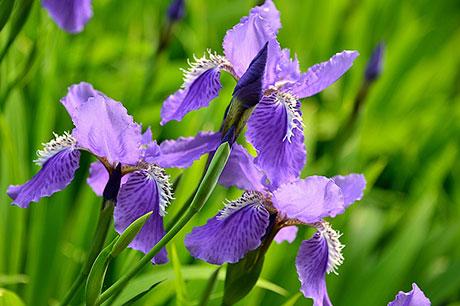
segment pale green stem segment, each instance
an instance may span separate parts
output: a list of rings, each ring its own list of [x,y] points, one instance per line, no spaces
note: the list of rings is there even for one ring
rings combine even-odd
[[[70,289],[64,298],[60,305],[64,306],[69,304],[80,288],[84,284],[87,277],[95,260],[103,247],[112,218],[114,207],[113,201],[103,200],[102,207],[100,213],[92,246],[88,255],[88,257],[83,267],[81,272],[72,285]]]
[[[101,294],[96,303],[97,306],[101,304],[113,295],[123,290],[128,283],[145,265],[149,263],[154,256],[173,238],[206,203],[214,189],[230,155],[231,150],[229,144],[226,142],[219,146],[211,162],[205,175],[202,180],[194,197],[187,211],[179,220],[151,250],[132,268],[123,276],[118,280],[114,284]]]

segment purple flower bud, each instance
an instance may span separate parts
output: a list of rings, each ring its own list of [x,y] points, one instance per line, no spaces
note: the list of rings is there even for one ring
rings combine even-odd
[[[172,0],[167,12],[167,16],[170,22],[175,22],[183,18],[185,11],[185,1],[183,0]]]
[[[373,81],[377,79],[380,75],[382,71],[383,55],[385,47],[383,43],[379,43],[375,48],[367,64],[367,66],[365,72],[365,79],[368,81]]]
[[[235,98],[243,104],[245,108],[249,108],[255,106],[260,100],[262,96],[262,92],[263,80],[267,59],[268,41],[253,59],[245,73],[241,77],[236,86],[233,93],[233,97]]]

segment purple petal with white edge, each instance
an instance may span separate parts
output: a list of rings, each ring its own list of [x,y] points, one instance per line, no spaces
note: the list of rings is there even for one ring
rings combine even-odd
[[[221,56],[210,53],[208,57],[204,56],[201,58],[195,58],[195,62],[190,64],[190,68],[185,71],[183,87],[175,93],[169,96],[163,104],[161,111],[161,126],[172,120],[180,121],[186,114],[192,111],[208,106],[211,100],[217,97],[222,86],[220,80],[220,69],[224,66],[229,65],[227,60]]]
[[[430,300],[426,297],[420,288],[414,283],[412,285],[412,289],[411,291],[407,293],[400,291],[397,295],[394,301],[388,303],[388,306],[430,306],[431,304]]]
[[[82,82],[71,86],[68,89],[67,95],[59,101],[65,106],[65,107],[70,116],[74,122],[77,114],[77,109],[83,104],[87,102],[90,97],[94,97],[98,95],[103,95],[102,93],[94,89],[92,85],[86,82]]]
[[[165,198],[161,196],[164,190],[152,174],[146,171],[139,171],[131,174],[127,182],[123,184],[118,195],[117,202],[114,212],[115,227],[118,233],[122,233],[130,224],[143,215],[151,211],[153,213],[134,240],[131,242],[130,247],[140,251],[146,253],[164,236],[165,232],[163,226],[164,204],[161,203]],[[152,260],[153,263],[158,264],[167,263],[167,257],[166,248],[163,248]]]
[[[27,208],[30,202],[37,202],[43,197],[47,197],[58,191],[63,190],[72,180],[76,171],[79,167],[80,151],[70,148],[66,148],[57,152],[46,160],[37,174],[34,175],[29,181],[22,185],[10,186],[8,188],[7,193],[13,200],[13,204],[23,208]]]
[[[234,144],[230,155],[226,165],[219,179],[219,184],[226,186],[226,187],[235,186],[242,190],[253,191],[262,191],[264,188],[263,182],[265,177],[263,172],[258,169],[254,163],[254,159],[240,144]]]
[[[181,137],[175,140],[166,140],[160,144],[160,155],[151,161],[156,163],[165,168],[170,168],[174,167],[181,168],[186,168],[192,165],[193,161],[198,160],[201,156],[214,150],[219,146],[221,137],[220,133],[206,132],[200,132],[194,137]]]
[[[274,191],[273,203],[280,213],[292,219],[297,219],[308,224],[312,224],[320,221],[326,217],[333,217],[344,212],[345,208],[344,203],[344,199],[340,187],[336,185],[332,179],[320,176],[311,176],[304,179],[300,179],[283,185]]]
[[[91,0],[42,0],[42,5],[48,12],[52,18],[57,24],[61,28],[70,33],[77,33],[81,32],[86,24],[93,15],[91,3]]]
[[[297,226],[289,226],[281,229],[276,235],[274,239],[276,243],[282,243],[283,241],[287,241],[288,243],[292,243],[295,239],[297,235],[298,230]]]
[[[298,177],[306,161],[306,151],[304,143],[303,126],[300,108],[300,104],[295,98],[278,94],[277,96],[263,97],[256,107],[247,123],[248,130],[246,135],[249,142],[256,148],[258,155],[254,162],[264,171],[274,188],[284,183],[292,180]]]
[[[192,256],[213,264],[221,265],[226,262],[230,263],[234,263],[240,260],[250,251],[258,248],[269,224],[269,213],[260,202],[261,200],[255,193],[246,193],[243,197],[236,201],[228,203],[226,207],[216,216],[208,220],[206,224],[202,226],[194,228],[191,233],[186,236],[185,241],[186,246]]]
[[[314,306],[327,306],[332,305],[327,292],[325,279],[326,273],[332,272],[337,274],[337,268],[342,264],[344,259],[342,253],[343,246],[339,240],[341,235],[337,232],[333,230],[326,221],[316,224],[318,230],[311,239],[302,242],[296,260],[296,267],[299,278],[301,282],[301,290],[305,297],[314,299]]]
[[[231,30],[227,31],[223,43],[224,53],[226,57],[231,63],[236,74],[241,77],[247,69],[252,60],[256,55],[268,41],[276,40],[276,36],[274,31],[270,26],[266,19],[260,15],[259,10],[252,11],[248,16],[241,19],[239,24],[235,25]]]
[[[353,62],[359,54],[357,51],[344,51],[335,55],[328,61],[317,64],[309,68],[307,72],[302,74],[298,82],[291,87],[291,92],[298,98],[303,98],[315,95],[331,85],[336,81],[352,66]]]
[[[110,163],[136,164],[139,159],[141,153],[140,149],[141,142],[141,127],[133,121],[132,116],[128,115],[127,111],[122,104],[104,96],[100,96],[90,97],[86,103],[82,104],[79,108],[74,122],[76,127],[74,130],[73,135],[77,140],[80,146],[84,147],[94,154],[101,157],[106,157]]]
[[[348,174],[350,175],[343,176],[339,175],[332,178],[336,184],[341,188],[344,200],[345,209],[356,201],[361,200],[362,196],[363,196],[363,192],[366,186],[366,181],[364,175],[360,174]]]
[[[260,16],[269,26],[276,35],[278,31],[281,27],[280,14],[272,0],[266,0],[263,5],[254,7],[255,8],[251,9],[250,14],[256,14]]]

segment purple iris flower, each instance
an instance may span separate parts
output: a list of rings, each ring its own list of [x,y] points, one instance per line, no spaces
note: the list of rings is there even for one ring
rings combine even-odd
[[[388,303],[388,306],[430,306],[431,304],[430,300],[426,297],[420,288],[414,283],[412,285],[412,289],[411,291],[407,293],[400,291],[397,295],[394,301]]]
[[[343,260],[342,251],[343,246],[339,240],[340,235],[323,218],[333,217],[344,212],[346,208],[356,201],[361,199],[366,184],[364,176],[360,174],[353,174],[328,178],[321,176],[311,176],[304,179],[298,178],[281,182],[280,187],[267,183],[265,169],[259,167],[252,156],[240,145],[235,144],[228,162],[220,178],[220,183],[226,186],[235,186],[246,191],[239,200],[228,202],[220,212],[203,226],[194,228],[185,240],[185,244],[192,256],[214,264],[235,263],[241,260],[247,253],[271,242],[265,240],[272,236],[279,243],[285,240],[291,242],[295,239],[298,225],[305,225],[313,227],[317,230],[312,238],[302,242],[296,260],[296,266],[301,285],[301,290],[305,296],[314,299],[314,305],[331,305],[326,289],[325,274],[331,272],[335,272]]]
[[[168,8],[167,13],[168,18],[170,22],[175,22],[183,18],[183,17],[185,13],[185,0],[172,0]]]
[[[306,161],[306,152],[304,144],[303,125],[299,100],[316,94],[334,83],[351,67],[354,60],[359,54],[355,51],[344,51],[333,56],[330,60],[313,66],[306,73],[301,73],[297,59],[290,59],[290,50],[281,48],[277,40],[277,33],[281,26],[280,15],[272,0],[268,0],[262,5],[251,9],[249,15],[241,19],[239,23],[227,32],[223,42],[224,56],[211,52],[201,58],[197,58],[184,73],[184,82],[181,89],[167,98],[163,105],[161,113],[161,125],[173,120],[180,121],[187,113],[207,106],[218,94],[222,86],[220,80],[220,71],[227,71],[238,81],[247,70],[252,60],[268,41],[267,61],[262,86],[263,94],[248,121],[247,139],[256,149],[258,153],[256,164],[266,169],[266,174],[271,180],[278,176],[283,179],[294,179],[298,176]]]
[[[181,138],[175,141],[166,141],[159,145],[153,139],[149,128],[142,134],[140,125],[135,122],[121,103],[110,98],[95,89],[88,83],[81,83],[70,87],[68,93],[61,101],[67,110],[75,126],[71,133],[66,132],[45,144],[43,149],[37,152],[38,156],[36,163],[42,168],[29,181],[23,184],[9,187],[7,192],[14,204],[25,209],[32,202],[38,202],[41,198],[49,196],[63,189],[70,184],[79,165],[80,151],[87,151],[99,160],[91,164],[88,182],[96,193],[116,202],[114,213],[115,228],[120,233],[135,220],[148,212],[154,212],[130,246],[143,252],[147,252],[164,236],[163,217],[173,197],[169,177],[162,168],[171,167],[185,168],[210,149],[206,146],[213,143],[207,139],[207,133],[200,133],[197,138],[206,141],[205,145],[197,144],[196,140]],[[153,260],[154,264],[167,262],[166,250],[164,249]],[[111,186],[110,179],[118,181],[117,186]]]
[[[77,33],[81,32],[86,24],[93,15],[92,9],[91,0],[42,0],[42,5],[48,12],[51,17],[56,23],[59,27],[66,31],[70,33]]]

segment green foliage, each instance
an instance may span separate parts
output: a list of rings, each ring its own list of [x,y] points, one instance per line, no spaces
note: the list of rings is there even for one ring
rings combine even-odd
[[[297,54],[303,70],[343,49],[356,49],[361,54],[350,71],[331,88],[302,102],[308,159],[303,175],[364,172],[369,183],[364,199],[334,221],[334,227],[343,233],[345,263],[339,268],[339,275],[328,276],[328,287],[333,305],[386,305],[399,290],[409,290],[412,282],[416,282],[436,305],[458,305],[460,301],[460,222],[460,165],[459,161],[460,109],[460,9],[457,1],[335,0],[274,0],[281,13],[280,43]],[[76,177],[67,189],[26,209],[11,206],[5,191],[8,185],[21,183],[39,170],[32,162],[41,143],[50,140],[53,131],[59,133],[72,128],[71,121],[59,101],[69,85],[85,80],[110,96],[122,102],[144,127],[150,125],[157,140],[195,135],[199,130],[218,130],[235,83],[230,76],[222,75],[223,89],[209,107],[186,116],[183,121],[159,126],[159,113],[163,100],[180,86],[182,79],[180,69],[193,54],[201,55],[209,48],[222,52],[221,42],[226,30],[238,22],[256,0],[188,1],[186,18],[174,27],[170,46],[152,63],[152,58],[168,1],[93,0],[94,16],[82,34],[70,35],[57,28],[38,1],[15,1],[13,13],[0,33],[0,51],[4,54],[0,69],[0,286],[20,297],[26,305],[52,305],[61,300],[80,271],[91,244],[101,202],[86,185],[89,157],[84,155]],[[183,245],[183,238],[194,226],[203,224],[220,209],[225,198],[235,199],[242,192],[217,186],[204,207],[172,241],[175,247],[174,261],[163,266],[147,266],[112,304],[120,305],[138,297],[131,305],[177,305],[183,292],[192,306],[198,304],[216,267],[192,259]],[[295,269],[295,258],[301,239],[310,237],[310,231],[301,230],[294,244],[274,244],[268,249],[257,286],[238,305],[312,305],[298,294],[299,283]],[[336,153],[332,149],[352,109],[353,100],[361,84],[366,61],[376,43],[382,40],[387,45],[383,74],[370,90],[353,132]],[[205,157],[186,170],[167,170],[174,180],[183,172],[165,222],[169,222],[198,185],[206,162]],[[128,250],[119,254],[107,270],[106,281],[112,284],[142,257],[138,251]],[[221,268],[207,305],[220,305],[223,296],[225,271]],[[147,90],[143,90],[148,69],[155,71]],[[72,305],[83,304],[85,290],[81,290]]]

